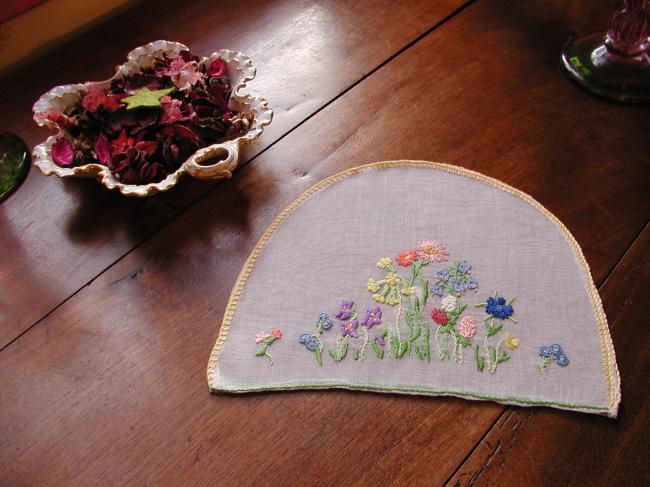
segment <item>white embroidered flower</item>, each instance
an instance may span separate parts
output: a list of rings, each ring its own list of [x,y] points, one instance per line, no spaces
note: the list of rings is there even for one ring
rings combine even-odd
[[[450,313],[456,310],[457,306],[458,305],[457,300],[454,296],[450,295],[447,295],[446,297],[442,299],[441,304],[441,309],[446,312]]]

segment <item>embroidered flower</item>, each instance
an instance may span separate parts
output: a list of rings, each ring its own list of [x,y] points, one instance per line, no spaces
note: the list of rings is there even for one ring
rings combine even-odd
[[[478,283],[475,279],[471,278],[467,281],[466,286],[466,288],[469,290],[476,290],[478,287]]]
[[[328,314],[323,312],[322,312],[318,315],[317,320],[317,326],[323,329],[324,330],[330,329],[332,327],[333,323]]]
[[[359,324],[357,319],[347,322],[341,322],[341,336],[350,336],[354,338],[358,338],[358,334],[357,329]]]
[[[457,309],[458,303],[457,298],[451,295],[447,295],[446,297],[442,299],[441,304],[441,309],[449,313],[453,312]]]
[[[559,353],[555,360],[558,365],[563,367],[568,365],[570,361],[569,360],[566,354],[562,353]]]
[[[501,297],[489,297],[486,304],[485,311],[489,314],[496,318],[504,320],[512,316],[514,311],[512,306],[506,303],[505,298]]]
[[[437,285],[433,285],[430,289],[432,295],[437,295],[435,296],[442,297],[444,294],[444,290],[441,286]]]
[[[566,366],[571,362],[559,344],[556,343],[548,346],[541,346],[539,349],[539,355],[544,359],[537,367],[539,372],[542,377],[545,377],[546,370],[554,359],[556,364],[562,367]]]
[[[354,301],[343,300],[340,306],[340,311],[336,314],[336,318],[340,320],[347,320],[351,318],[354,312],[353,308],[354,304]]]
[[[439,309],[433,309],[431,313],[431,316],[434,322],[435,322],[439,325],[443,326],[447,324],[449,320],[447,315],[443,310]]]
[[[452,286],[452,290],[457,293],[459,293],[459,294],[467,290],[466,284],[463,281],[457,280],[453,282]]]
[[[420,259],[427,260],[431,262],[443,262],[448,260],[448,253],[445,247],[441,242],[434,240],[423,240],[419,242],[419,246],[417,250],[417,254]]]
[[[255,337],[255,342],[258,343],[259,343],[268,338],[272,336],[271,334],[264,332],[258,332]]]
[[[457,268],[459,273],[464,274],[465,274],[469,273],[471,269],[471,265],[469,264],[465,261],[462,261],[458,263],[458,267]]]
[[[369,278],[368,282],[367,287],[370,292],[375,292],[379,291],[380,287],[380,286],[375,279]]]
[[[503,342],[505,346],[512,350],[518,347],[520,343],[520,340],[513,335],[509,330],[505,335]]]
[[[402,294],[405,296],[413,295],[416,291],[416,287],[414,286],[410,286],[412,287],[406,287],[401,290],[401,294]]]
[[[475,318],[471,316],[467,315],[462,317],[461,317],[457,324],[458,328],[458,332],[462,337],[467,338],[471,338],[476,335],[477,329],[477,322]]]
[[[275,328],[269,333],[261,331],[256,334],[255,339],[256,344],[257,343],[261,345],[255,353],[255,356],[260,357],[265,357],[269,360],[271,365],[273,365],[273,358],[269,352],[268,353],[268,348],[277,340],[281,339],[282,334],[279,328]]]
[[[389,272],[391,273],[388,273],[385,279],[386,284],[390,286],[396,286],[400,284],[402,280],[400,276],[393,272]]]
[[[367,310],[364,318],[361,324],[365,326],[369,329],[376,325],[381,324],[382,312],[378,305],[377,307]]]
[[[302,333],[299,338],[299,342],[305,346],[309,351],[314,351],[318,348],[319,344],[318,339],[310,333]]]
[[[439,280],[443,282],[447,282],[450,278],[450,274],[448,270],[437,271],[436,275]]]
[[[381,269],[384,269],[390,266],[392,262],[392,261],[390,258],[386,257],[384,257],[377,262],[377,267]]]
[[[418,256],[418,251],[415,249],[409,249],[400,253],[396,258],[396,262],[401,266],[407,267],[411,265],[415,261],[417,260]]]
[[[375,338],[375,342],[381,347],[385,346],[385,340],[380,336],[376,336]]]

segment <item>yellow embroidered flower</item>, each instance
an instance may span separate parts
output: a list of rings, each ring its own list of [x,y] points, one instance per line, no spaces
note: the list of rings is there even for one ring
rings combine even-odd
[[[376,264],[378,268],[384,269],[391,265],[392,261],[390,258],[386,257],[385,257],[381,259]]]
[[[413,295],[416,291],[415,285],[410,287],[406,287],[401,290],[401,293],[406,296]]]
[[[512,350],[518,347],[520,343],[520,340],[514,336],[511,332],[507,331],[505,335],[503,342],[506,346],[507,347]]]
[[[380,287],[376,280],[369,278],[367,286],[368,290],[375,293],[378,291],[379,291]]]
[[[395,298],[391,298],[387,301],[387,305],[388,304],[392,306],[397,305],[399,302],[399,300]]]
[[[395,287],[399,285],[401,281],[401,280],[400,276],[393,272],[389,272],[391,273],[388,273],[385,279],[385,283],[390,286]]]

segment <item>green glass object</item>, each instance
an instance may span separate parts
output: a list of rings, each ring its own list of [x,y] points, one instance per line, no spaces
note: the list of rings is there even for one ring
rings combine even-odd
[[[563,67],[568,75],[577,83],[595,94],[617,101],[637,103],[650,101],[650,0],[625,0],[623,8],[615,13],[609,31],[590,35],[567,42],[563,49],[562,56]]]
[[[4,132],[0,132],[0,201],[6,199],[22,182],[28,173],[31,162],[31,157],[28,147],[22,139],[12,133]]]

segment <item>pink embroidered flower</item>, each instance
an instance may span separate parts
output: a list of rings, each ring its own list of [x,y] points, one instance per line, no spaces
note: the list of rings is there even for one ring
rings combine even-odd
[[[73,161],[74,157],[74,153],[71,142],[64,138],[59,138],[52,146],[51,151],[52,159],[58,166],[63,167],[70,167]]]
[[[458,332],[462,337],[467,338],[471,338],[476,335],[477,329],[477,323],[475,318],[471,316],[462,316],[458,322]]]
[[[417,254],[420,259],[425,259],[434,262],[443,262],[448,260],[448,253],[445,247],[441,242],[434,240],[421,240],[418,245]]]
[[[271,331],[271,335],[275,337],[275,339],[281,339],[282,335],[281,330],[278,328],[276,328]]]
[[[443,326],[447,324],[448,322],[448,317],[446,313],[442,310],[440,309],[433,309],[431,313],[431,316],[434,322],[436,322],[438,325]]]
[[[411,265],[415,261],[416,261],[418,257],[418,253],[417,249],[409,249],[401,252],[396,258],[396,262],[401,266],[407,267]]]
[[[211,64],[208,68],[206,72],[208,76],[212,77],[216,77],[223,76],[226,72],[227,67],[225,61],[220,58],[216,58]]]
[[[271,337],[272,335],[268,333],[264,332],[258,332],[255,337],[255,342],[258,343],[259,343],[266,339]]]
[[[114,111],[118,109],[120,105],[119,99],[115,96],[106,94],[104,90],[96,86],[91,86],[82,101],[82,107],[86,110],[92,112],[96,112],[101,105],[106,111]]]

